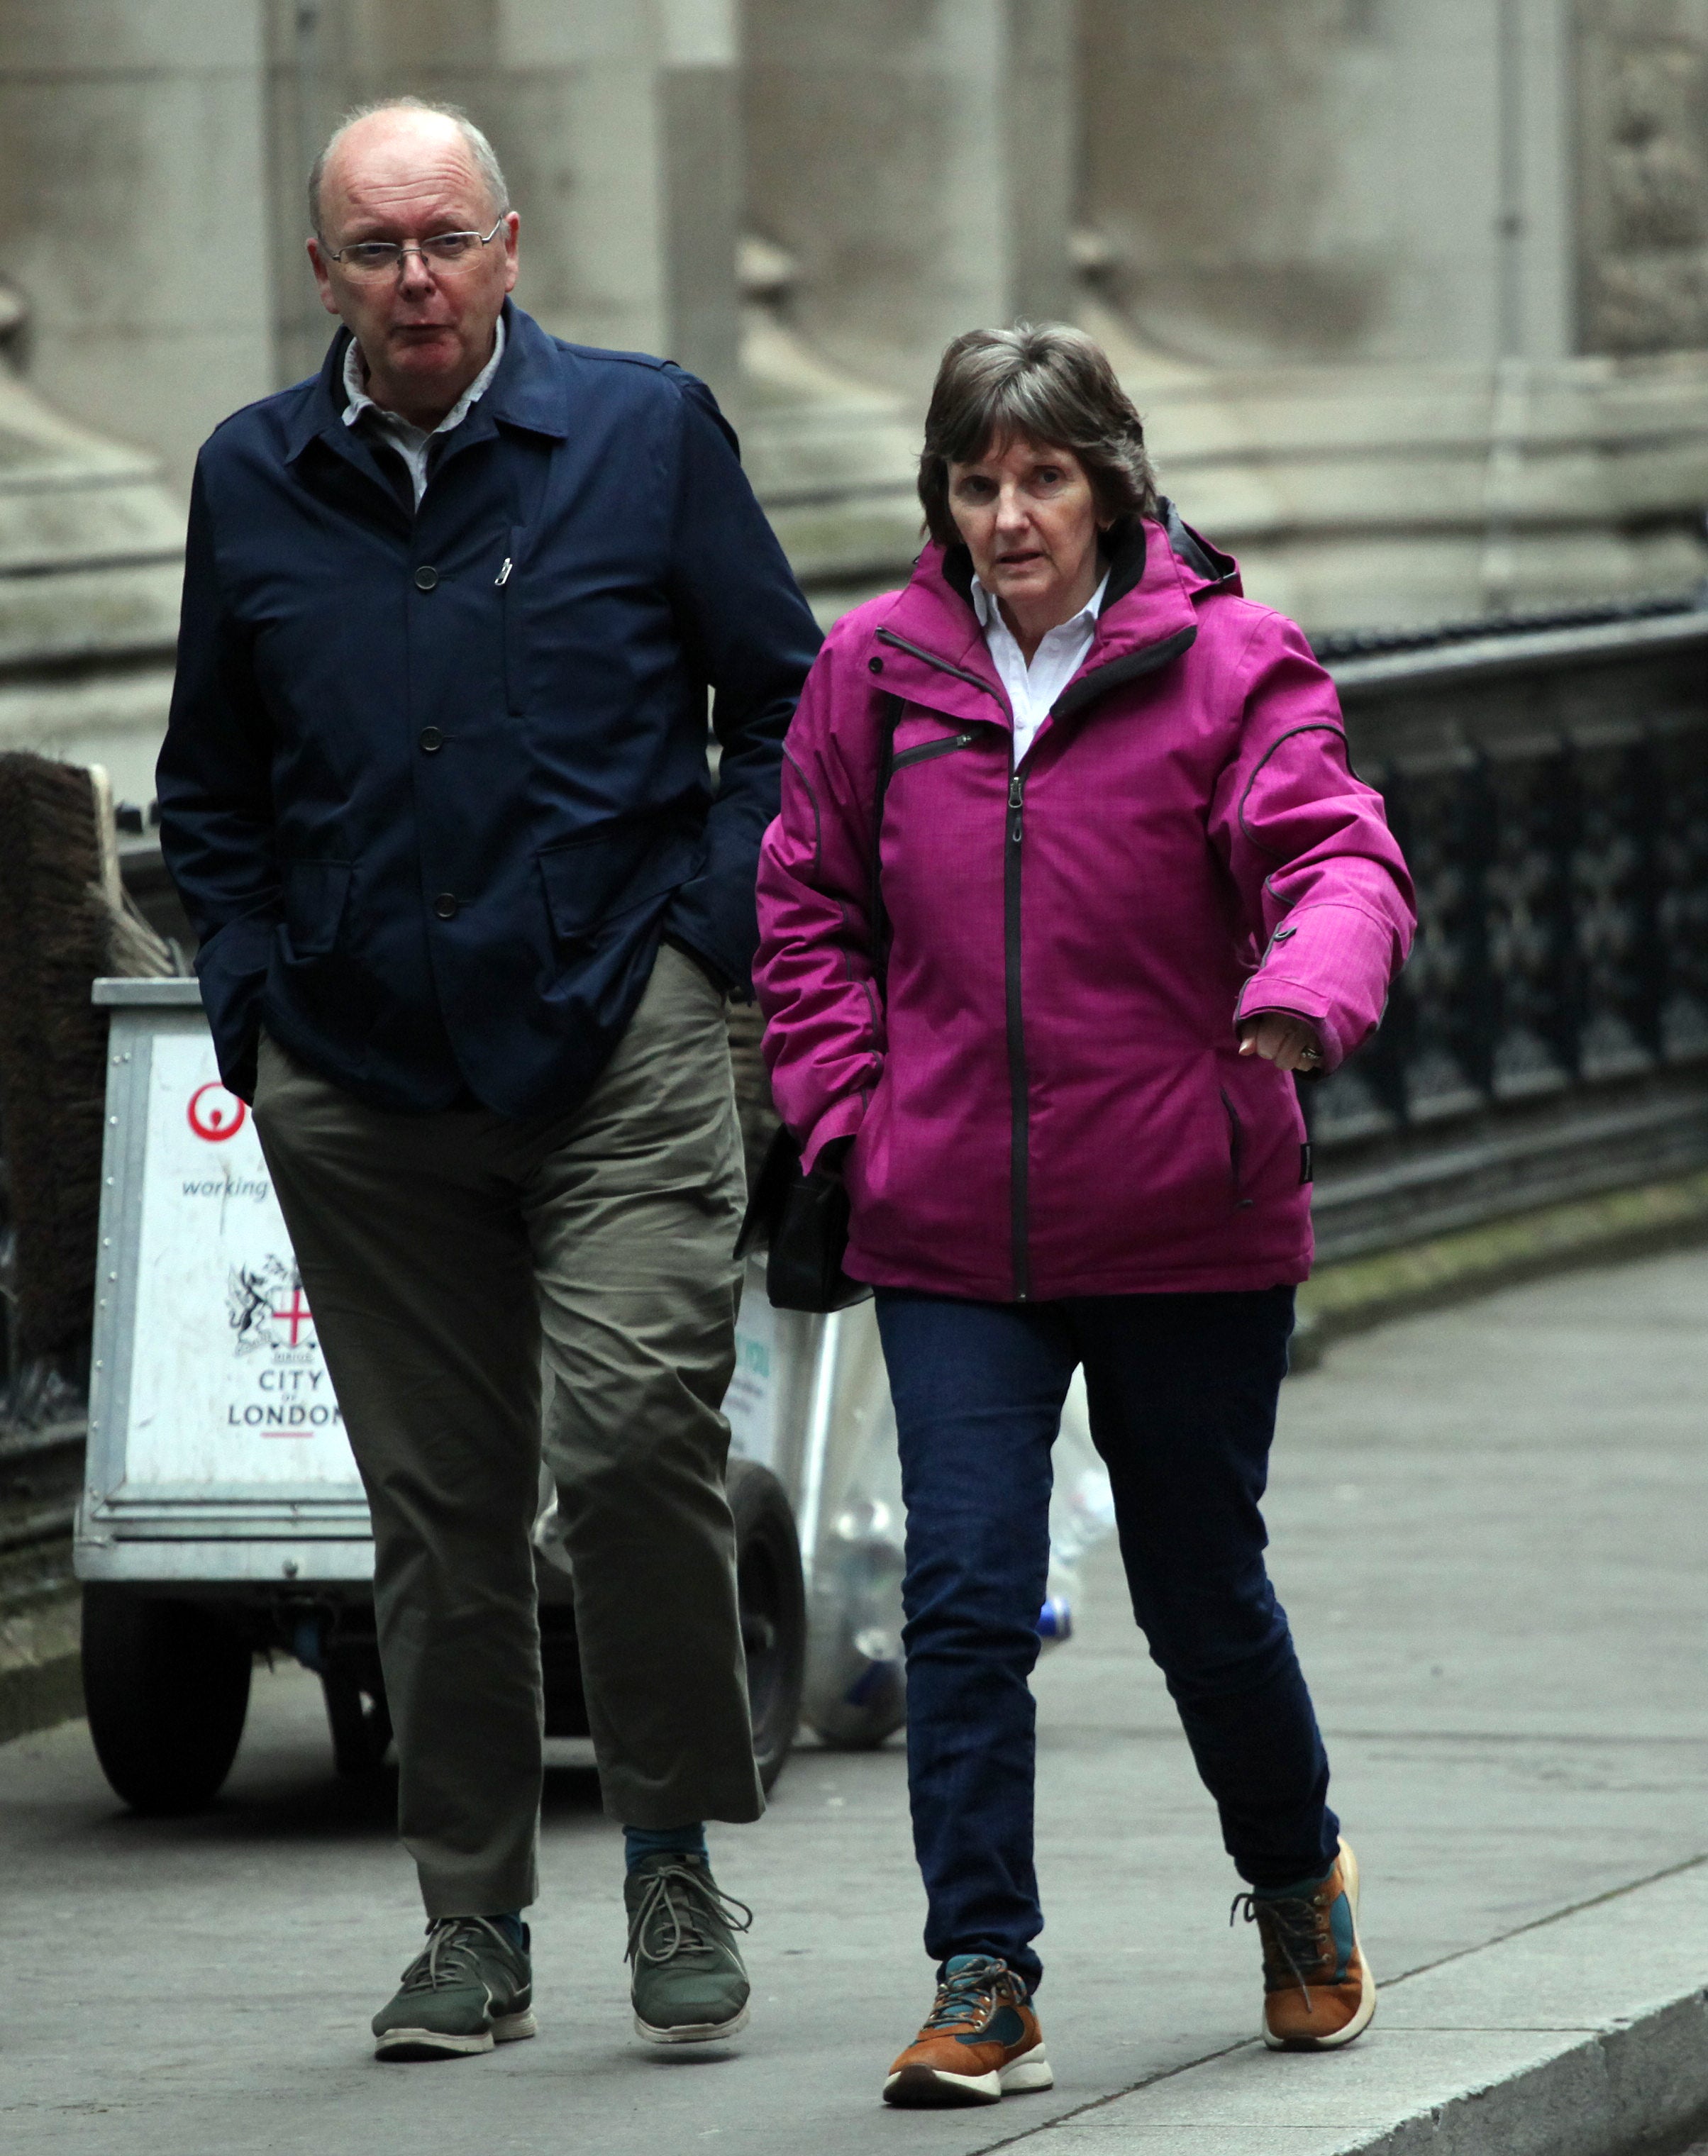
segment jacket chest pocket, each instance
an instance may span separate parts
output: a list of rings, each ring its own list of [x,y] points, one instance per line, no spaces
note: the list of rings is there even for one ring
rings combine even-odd
[[[891,767],[893,773],[908,767],[970,747],[976,739],[975,730],[964,730],[958,732],[915,743],[895,753]]]
[[[513,716],[524,716],[530,706],[523,601],[524,595],[523,566],[527,526],[512,526],[508,529],[501,560],[494,578],[501,604],[502,654],[506,710]]]

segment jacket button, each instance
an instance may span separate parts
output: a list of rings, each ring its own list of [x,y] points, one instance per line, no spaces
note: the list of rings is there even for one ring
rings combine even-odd
[[[460,909],[460,901],[455,893],[441,892],[434,901],[434,911],[438,918],[447,921],[455,918]]]
[[[424,752],[430,754],[437,752],[442,747],[444,737],[440,729],[435,726],[429,726],[423,730],[419,737],[419,747]]]
[[[881,674],[884,670],[884,663],[882,658],[875,656],[868,660],[869,670],[874,674]]]
[[[414,580],[417,588],[424,593],[435,589],[439,580],[439,573],[435,567],[429,565],[423,565],[415,569]]]

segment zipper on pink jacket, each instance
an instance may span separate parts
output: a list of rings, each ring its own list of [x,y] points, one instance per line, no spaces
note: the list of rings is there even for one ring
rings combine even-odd
[[[1005,1007],[1007,1062],[1011,1091],[1011,1262],[1015,1301],[1026,1302],[1030,1294],[1028,1181],[1029,1173],[1030,1101],[1023,1019],[1021,959],[1021,885],[1024,829],[1024,775],[1013,768],[1007,799],[1004,872]],[[1073,701],[1075,706],[1092,700],[1085,692],[1093,681],[1101,684],[1092,694],[1160,668],[1183,653],[1196,638],[1194,626],[1156,645],[1102,668],[1078,685],[1082,694]],[[980,677],[886,629],[878,629],[877,638],[995,697],[997,692]],[[931,744],[936,751],[958,743]],[[1058,710],[1069,702],[1066,696],[1058,701]]]
[[[1015,1301],[1026,1301],[1030,1288],[1028,1196],[1030,1108],[1022,1012],[1021,952],[1021,865],[1023,838],[1023,775],[1012,768],[1008,794],[1004,848],[1005,990],[1006,1047],[1011,1095],[1011,1260]],[[885,629],[879,629],[876,638],[1003,702],[1000,692],[980,677]],[[929,752],[942,752],[971,739],[964,733],[950,741],[929,745]]]
[[[1027,1301],[1030,1286],[1028,1198],[1030,1106],[1023,1021],[1021,968],[1021,879],[1023,850],[1023,773],[1014,768],[1008,793],[1004,882],[1006,1026],[1011,1102],[1011,1255],[1015,1300]]]

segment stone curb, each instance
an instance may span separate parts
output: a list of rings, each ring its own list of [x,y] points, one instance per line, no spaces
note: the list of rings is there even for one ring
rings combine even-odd
[[[13,1611],[0,1620],[0,1744],[81,1715],[83,1709],[80,1657],[81,1593],[74,1587]]]
[[[986,2144],[990,2149],[1038,2143],[1041,2156],[1632,2156],[1677,2144],[1708,2119],[1708,1856],[1386,1984],[1372,2028],[1346,2051],[1317,2056],[1270,2054],[1253,2041],[1040,2128]]]
[[[1299,1291],[1292,1368],[1302,1372],[1315,1366],[1331,1342],[1398,1317],[1450,1305],[1521,1281],[1654,1254],[1708,1240],[1708,1171],[1545,1208],[1367,1257],[1324,1265]]]

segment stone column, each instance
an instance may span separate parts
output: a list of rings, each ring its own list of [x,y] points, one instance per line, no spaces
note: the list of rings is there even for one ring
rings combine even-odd
[[[1068,224],[1074,165],[1072,0],[749,0],[745,3],[749,216],[756,231],[792,258],[799,274],[790,300],[791,321],[818,353],[857,375],[920,398],[947,340],[964,328],[1027,316],[1058,318],[1068,305]]]
[[[1446,363],[1561,358],[1571,350],[1569,0],[1201,0],[1190,10],[1132,0],[1083,0],[1080,75],[1086,131],[1084,215],[1104,243],[1111,294],[1130,322],[1167,351],[1215,364],[1392,359]]]
[[[735,272],[743,180],[736,0],[661,0],[656,102],[656,154],[661,177],[660,236],[665,351],[710,382],[726,403],[739,403],[739,316]]]
[[[52,403],[107,434],[159,449],[174,480],[185,485],[196,448],[220,417],[272,387],[270,269],[265,211],[261,0],[0,0],[0,275],[16,285],[29,303],[27,377]]]

